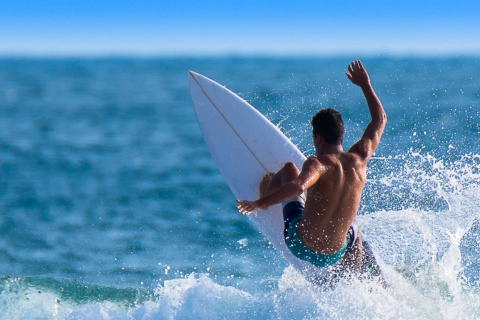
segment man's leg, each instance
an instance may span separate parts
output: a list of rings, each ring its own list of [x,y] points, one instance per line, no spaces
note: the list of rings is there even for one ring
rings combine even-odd
[[[363,244],[360,232],[359,233],[354,244],[344,255],[340,263],[341,270],[348,270],[352,272],[357,275],[360,275],[363,261]]]
[[[291,162],[287,162],[278,172],[274,173],[269,173],[264,176],[259,186],[260,197],[267,195],[283,185],[284,184],[295,179],[300,173],[299,169],[297,168],[295,164]],[[287,209],[287,211],[285,206],[283,211],[284,229],[284,237],[287,237],[287,235],[289,224],[298,213],[298,210],[292,210],[292,208]]]

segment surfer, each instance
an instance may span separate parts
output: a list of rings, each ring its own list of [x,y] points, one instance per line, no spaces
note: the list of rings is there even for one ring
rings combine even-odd
[[[260,184],[260,197],[257,201],[237,200],[239,213],[247,215],[266,209],[272,205],[282,202],[283,208],[285,241],[290,251],[299,258],[307,261],[318,267],[324,267],[337,265],[357,272],[361,272],[363,247],[355,221],[366,180],[366,171],[367,163],[378,146],[387,121],[386,113],[371,84],[369,75],[359,60],[350,63],[346,75],[353,83],[361,88],[366,99],[371,116],[371,120],[360,140],[345,153],[342,146],[344,131],[344,125],[340,113],[330,108],[321,110],[312,118],[312,136],[317,156],[307,158],[300,171],[292,162],[285,163],[277,173],[270,173],[264,176]]]

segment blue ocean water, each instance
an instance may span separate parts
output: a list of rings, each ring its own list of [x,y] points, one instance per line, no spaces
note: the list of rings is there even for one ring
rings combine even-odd
[[[212,161],[202,139],[188,93],[188,70],[193,70],[222,83],[255,106],[286,133],[307,155],[313,154],[308,121],[319,108],[332,107],[342,112],[346,124],[345,149],[358,140],[370,118],[361,91],[349,82],[345,75],[347,64],[355,58],[236,58],[131,59],[0,59],[0,319],[236,319],[478,319],[480,315],[480,211],[480,57],[411,58],[373,57],[362,59],[390,119],[379,149],[371,162],[359,218],[363,233],[373,248],[389,285],[386,289],[375,283],[345,280],[333,291],[324,291],[307,282],[279,256],[248,219],[236,213],[236,202]]]

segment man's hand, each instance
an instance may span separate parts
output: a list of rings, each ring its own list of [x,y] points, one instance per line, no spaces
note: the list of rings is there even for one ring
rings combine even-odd
[[[353,62],[348,66],[348,71],[351,73],[346,73],[346,75],[352,82],[353,83],[363,88],[364,86],[369,85],[370,85],[370,80],[367,72],[360,61],[358,60],[357,60]]]
[[[241,200],[237,200],[237,203],[239,203],[237,207],[239,212],[244,215],[249,215],[253,213],[255,213],[263,209],[255,201]]]

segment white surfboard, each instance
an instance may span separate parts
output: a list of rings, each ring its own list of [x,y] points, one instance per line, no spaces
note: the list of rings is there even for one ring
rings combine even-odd
[[[302,153],[282,132],[265,117],[247,102],[231,91],[208,78],[190,70],[189,75],[191,96],[199,125],[207,146],[220,172],[225,179],[232,192],[237,199],[255,200],[259,197],[258,186],[263,176],[269,172],[276,172],[288,161],[294,162],[300,169],[306,157]],[[284,256],[286,260],[298,270],[307,275],[312,275],[312,270],[318,276],[327,272],[293,256],[288,249],[284,241],[283,232],[283,217],[281,205],[279,204],[258,213],[249,216],[253,222],[278,251]]]

